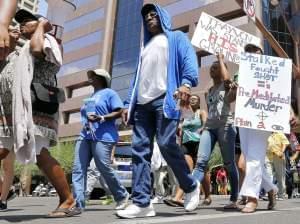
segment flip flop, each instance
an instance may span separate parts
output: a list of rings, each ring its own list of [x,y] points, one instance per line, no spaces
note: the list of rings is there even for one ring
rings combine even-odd
[[[243,213],[254,213],[256,211],[257,205],[256,203],[252,202],[248,202],[245,207],[240,211]]]
[[[163,202],[167,205],[173,207],[184,207],[184,204],[182,202],[176,201],[172,199],[164,199]]]
[[[201,206],[208,206],[212,203],[212,199],[210,198],[205,198],[203,202],[202,201]]]
[[[45,217],[48,218],[60,218],[71,217],[76,216],[82,213],[80,208],[74,207],[70,208],[57,208]]]

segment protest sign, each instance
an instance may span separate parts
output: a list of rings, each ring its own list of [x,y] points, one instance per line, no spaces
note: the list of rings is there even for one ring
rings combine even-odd
[[[225,59],[234,63],[239,64],[240,53],[244,51],[244,45],[251,43],[256,45],[260,45],[260,39],[246,32],[236,28],[213,17],[203,12],[198,22],[195,32],[191,41],[193,45],[215,55],[218,53],[223,53]]]
[[[244,0],[243,7],[244,12],[255,22],[255,0]]]
[[[291,81],[292,61],[288,59],[256,54],[242,53],[240,58],[239,75],[238,80],[239,84],[237,94],[235,113],[235,125],[241,127],[276,132],[290,133],[289,119],[290,115],[291,91]]]

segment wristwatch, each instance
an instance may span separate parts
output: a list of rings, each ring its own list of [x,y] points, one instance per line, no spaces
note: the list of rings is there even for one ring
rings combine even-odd
[[[183,85],[188,88],[191,89],[191,85],[187,83],[184,83]]]

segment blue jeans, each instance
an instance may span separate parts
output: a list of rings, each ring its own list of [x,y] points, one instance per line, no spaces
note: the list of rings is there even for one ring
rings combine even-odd
[[[114,172],[111,166],[111,154],[114,144],[112,143],[98,141],[98,142],[93,141],[89,140],[77,140],[75,148],[75,155],[72,175],[73,193],[74,197],[76,201],[76,206],[81,208],[85,208],[85,195],[87,180],[87,169],[93,156],[96,166],[105,180],[110,190],[114,197],[114,200],[118,202],[122,200],[126,197],[127,193],[126,189],[121,185]]]
[[[238,197],[239,189],[239,177],[237,167],[235,161],[235,142],[236,132],[235,128],[231,125],[226,125],[215,129],[208,129],[204,130],[201,136],[198,152],[198,156],[196,165],[193,174],[200,182],[203,180],[205,171],[212,152],[214,148],[217,140],[219,144],[224,165],[228,173],[231,190],[231,196],[230,201],[237,201]]]
[[[181,188],[187,193],[191,192],[197,187],[196,182],[191,174],[189,169],[185,161],[183,153],[180,148],[176,143],[176,132],[178,121],[165,118],[163,111],[163,99],[165,98],[161,97],[144,105],[137,105],[134,115],[134,122],[132,142],[133,152],[132,158],[133,160],[133,172],[132,195],[133,203],[141,207],[146,207],[150,204],[151,186],[150,169],[151,171],[151,161],[154,136],[155,136],[161,152],[168,165],[172,168]]]

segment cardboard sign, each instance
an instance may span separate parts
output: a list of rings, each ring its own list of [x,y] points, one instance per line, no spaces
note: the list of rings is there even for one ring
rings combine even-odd
[[[289,122],[290,114],[291,92],[291,81],[292,61],[288,59],[256,54],[242,53],[240,58],[239,75],[238,79],[239,85],[237,95],[235,113],[235,125],[241,127],[276,132],[290,133],[290,127]]]
[[[239,64],[240,53],[244,51],[244,46],[250,43],[257,45],[260,45],[260,39],[246,32],[236,28],[213,17],[203,12],[202,13],[197,26],[191,42],[195,46],[215,55],[218,53],[223,53],[225,59],[234,63]]]
[[[244,0],[243,7],[244,12],[255,22],[255,0]]]

